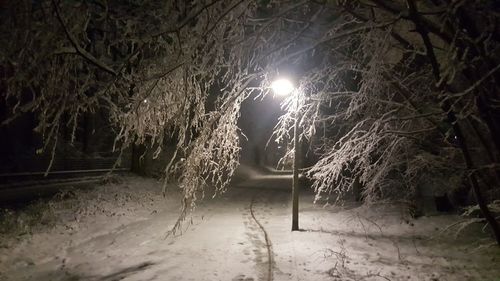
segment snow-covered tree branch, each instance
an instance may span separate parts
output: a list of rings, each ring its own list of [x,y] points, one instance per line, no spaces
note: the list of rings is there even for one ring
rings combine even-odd
[[[179,183],[184,192],[184,212],[192,208],[207,186],[214,186],[218,193],[224,191],[239,161],[240,144],[237,123],[241,103],[252,93],[267,94],[270,81],[281,73],[289,73],[296,78],[300,98],[298,108],[293,96],[286,100],[282,107],[287,111],[276,127],[275,140],[290,143],[294,118],[300,115],[301,139],[308,140],[317,160],[307,172],[319,197],[331,193],[345,194],[356,182],[361,184],[363,197],[368,201],[391,198],[411,201],[416,189],[425,182],[437,178],[449,178],[448,187],[456,186],[461,178],[470,177],[478,202],[491,200],[498,189],[500,147],[499,66],[498,5],[493,1],[420,1],[402,0],[340,1],[219,0],[179,1],[47,1],[16,1],[5,5],[0,22],[3,46],[0,53],[1,87],[3,98],[12,110],[4,125],[25,112],[34,112],[38,119],[37,130],[46,141],[40,151],[56,147],[60,128],[69,127],[74,134],[79,118],[86,113],[105,108],[116,131],[116,149],[120,151],[134,144],[146,144],[156,147],[155,157],[160,155],[167,140],[175,139],[176,149],[165,170],[166,177],[175,170],[180,172]]]

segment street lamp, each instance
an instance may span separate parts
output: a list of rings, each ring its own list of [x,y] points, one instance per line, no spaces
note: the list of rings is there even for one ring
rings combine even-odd
[[[278,79],[274,81],[271,85],[271,87],[275,93],[276,94],[281,96],[285,96],[290,94],[294,91],[294,87],[291,81],[287,80],[289,79],[281,78],[283,79]]]
[[[294,134],[293,147],[294,151],[293,170],[292,197],[292,231],[296,231],[299,230],[299,219],[298,215],[299,195],[299,175],[298,177],[300,148],[299,139],[299,128],[298,128],[301,117],[299,110],[299,96],[298,92],[294,88],[293,83],[286,79],[279,79],[274,81],[271,85],[271,87],[275,93],[275,94],[283,96],[289,95],[295,93],[296,97],[295,98],[296,106],[294,126]]]

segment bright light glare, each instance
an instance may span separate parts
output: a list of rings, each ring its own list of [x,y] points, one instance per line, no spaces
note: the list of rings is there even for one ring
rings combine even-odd
[[[279,95],[284,96],[291,94],[293,92],[294,88],[293,84],[288,80],[286,79],[278,79],[271,84],[271,87],[275,93],[275,94]]]

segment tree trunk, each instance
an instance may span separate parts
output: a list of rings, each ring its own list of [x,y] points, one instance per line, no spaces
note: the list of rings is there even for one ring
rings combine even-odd
[[[441,79],[440,68],[434,52],[432,44],[425,26],[421,24],[420,16],[413,0],[407,0],[409,15],[422,39],[425,46],[427,56],[432,67],[434,77],[437,84]],[[442,105],[442,110],[447,113],[447,121],[452,127],[463,155],[467,169],[470,171],[474,171],[474,164],[471,157],[467,143],[457,119],[450,105],[449,101],[444,101]],[[496,239],[498,245],[500,245],[500,228],[495,218],[491,213],[482,195],[479,184],[477,180],[476,175],[472,172],[469,176],[476,199],[481,210],[484,216],[491,228]],[[438,90],[446,90],[446,86],[443,82]]]

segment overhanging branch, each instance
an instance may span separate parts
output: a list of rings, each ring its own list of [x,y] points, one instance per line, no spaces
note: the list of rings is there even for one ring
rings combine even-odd
[[[76,39],[70,31],[67,26],[61,14],[57,3],[53,0],[52,3],[58,20],[61,25],[62,26],[67,37],[75,49],[76,53],[78,54],[95,66],[115,76],[118,75],[111,67],[100,61],[87,51],[79,45]]]

